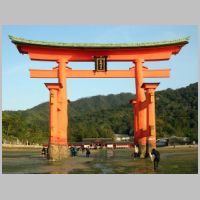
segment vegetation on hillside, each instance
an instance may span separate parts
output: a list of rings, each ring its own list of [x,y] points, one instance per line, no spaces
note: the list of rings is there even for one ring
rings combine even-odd
[[[80,141],[86,137],[114,137],[114,134],[133,134],[133,108],[129,102],[135,95],[128,93],[122,93],[117,95],[99,96],[81,99],[70,103],[69,106],[69,141]],[[198,84],[194,83],[184,88],[177,89],[175,90],[169,89],[162,91],[156,92],[156,115],[157,137],[168,137],[173,135],[180,136],[185,136],[189,137],[193,140],[198,140]],[[25,111],[3,111],[2,116],[2,129],[3,141],[16,141],[17,139],[23,143],[29,142],[30,143],[48,143],[49,125],[49,103],[47,102]]]

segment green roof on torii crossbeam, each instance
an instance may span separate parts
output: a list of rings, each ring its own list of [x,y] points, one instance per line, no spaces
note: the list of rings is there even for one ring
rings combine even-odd
[[[9,37],[14,44],[19,45],[26,45],[46,47],[65,48],[75,48],[79,49],[81,48],[90,49],[94,48],[103,49],[122,48],[139,48],[158,47],[175,45],[184,45],[188,43],[190,37],[186,37],[175,40],[170,40],[156,42],[152,42],[132,43],[71,43],[55,42],[51,42],[34,40],[30,40],[13,36],[9,36]]]

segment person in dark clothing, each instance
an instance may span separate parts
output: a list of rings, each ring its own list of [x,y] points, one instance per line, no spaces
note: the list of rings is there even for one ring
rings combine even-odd
[[[73,156],[76,156],[77,155],[77,151],[78,151],[76,147],[74,147],[73,152]]]
[[[151,155],[150,155],[152,159],[152,160],[154,163],[154,170],[155,172],[158,168],[158,164],[160,160],[160,155],[159,151],[155,150],[157,149],[152,149]]]
[[[43,157],[48,156],[48,147],[43,146],[41,153]]]
[[[43,155],[47,154],[46,153],[45,147],[43,147],[41,153]]]
[[[90,155],[90,149],[88,147],[86,150],[86,157],[89,157]]]
[[[71,147],[70,149],[72,158],[73,157],[76,156],[76,152],[75,147]]]

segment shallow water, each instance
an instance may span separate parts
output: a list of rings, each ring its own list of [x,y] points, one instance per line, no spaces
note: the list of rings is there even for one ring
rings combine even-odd
[[[145,159],[133,159],[131,156],[133,150],[95,150],[91,151],[91,157],[86,159],[85,154],[79,152],[77,157],[70,157],[65,160],[61,162],[49,162],[46,158],[41,155],[41,149],[3,149],[2,164],[2,172],[5,174],[122,174],[152,174],[156,173],[161,174],[193,174],[198,173],[198,148],[193,148],[184,147],[175,149],[171,148],[160,148],[159,150],[161,154],[161,160],[158,171],[154,172],[152,163],[149,158]]]

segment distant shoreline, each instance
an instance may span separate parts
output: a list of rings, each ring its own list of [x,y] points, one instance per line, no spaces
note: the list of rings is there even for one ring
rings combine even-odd
[[[41,148],[44,146],[40,145],[23,145],[9,144],[2,144],[2,148]]]
[[[42,145],[24,145],[8,144],[2,144],[2,148],[41,148],[44,146]],[[198,144],[192,145],[192,144],[190,145],[175,145],[175,148],[197,148],[198,146]],[[174,148],[174,146],[172,145],[169,146],[157,147],[158,149],[163,148],[161,149],[168,148]]]

